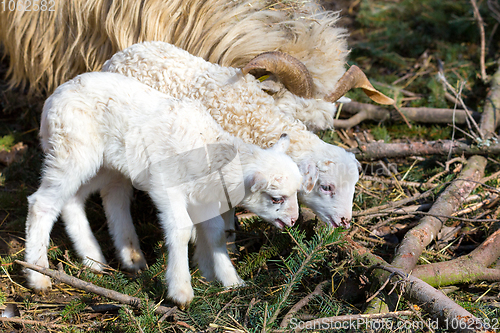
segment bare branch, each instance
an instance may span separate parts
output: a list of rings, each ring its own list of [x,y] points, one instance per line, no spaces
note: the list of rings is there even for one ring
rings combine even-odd
[[[367,249],[354,241],[349,237],[345,237],[346,242],[344,246],[351,255],[357,257],[363,262],[367,262],[371,265],[375,265],[391,273],[395,273],[408,281],[405,286],[403,296],[417,304],[432,315],[434,318],[438,318],[438,323],[443,326],[447,323],[454,322],[463,325],[457,325],[460,332],[486,332],[487,330],[482,322],[450,299],[444,294],[423,281],[387,264],[382,258],[373,254]],[[390,274],[379,274],[373,272],[372,277],[381,282]]]
[[[45,275],[51,277],[76,288],[112,299],[121,303],[131,305],[137,307],[141,307],[145,306],[142,302],[140,298],[134,297],[101,287],[99,287],[93,284],[68,275],[63,272],[50,269],[31,264],[20,260],[15,260],[16,263]],[[164,313],[174,314],[177,309],[176,307],[171,308],[159,305],[155,309],[155,313],[160,314],[166,314]]]
[[[476,186],[475,182],[466,180],[472,180],[476,181],[482,178],[486,164],[486,159],[479,156],[474,156],[469,159],[467,164],[458,177],[459,179],[452,182],[439,197],[429,212],[430,214],[441,215],[450,215],[459,208],[461,204],[469,195]],[[409,231],[405,236],[392,263],[393,266],[400,268],[406,272],[410,272],[415,266],[418,259],[427,245],[436,237],[446,219],[432,216],[427,216],[422,218],[418,226]]]
[[[485,65],[485,42],[486,44],[485,39],[484,22],[481,16],[477,5],[476,0],[470,0],[474,10],[474,15],[477,21],[478,26],[480,31],[481,46],[480,63],[481,75],[483,82],[486,82],[488,79],[486,72]]]
[[[463,256],[459,258],[449,261],[417,266],[413,270],[412,274],[430,284],[437,287],[460,283],[469,283],[481,280],[490,281],[500,281],[500,269],[488,269],[487,267],[496,261],[500,256],[500,230],[498,230],[488,237],[486,241],[469,254]]]
[[[481,129],[486,139],[492,138],[496,129],[500,124],[500,61],[499,59],[497,71],[492,78],[490,85],[491,85],[491,89],[488,93],[485,102],[484,111],[481,120]]]
[[[481,320],[470,313],[454,302],[444,294],[423,281],[396,268],[387,266],[380,266],[378,267],[391,273],[395,273],[402,278],[405,282],[404,294],[407,299],[416,303],[425,310],[431,313],[434,317],[439,319],[442,327],[445,323],[454,322],[458,323],[457,328],[457,332],[488,332],[489,328]]]
[[[398,121],[404,118],[412,121],[422,123],[452,123],[454,118],[456,124],[465,124],[468,117],[467,112],[475,119],[480,119],[480,113],[461,110],[420,107],[403,107],[397,111],[390,111],[380,106],[371,104],[355,102],[352,102],[343,104],[342,111],[353,116],[347,119],[334,119],[334,128],[341,128],[345,129],[353,127],[366,120],[370,120],[378,122],[387,120]]]
[[[328,280],[322,282],[317,285],[313,292],[312,292],[305,297],[293,306],[284,317],[280,325],[281,328],[286,328],[288,325],[293,315],[299,311],[302,308],[309,303],[310,300],[315,296],[321,295],[323,293],[322,288],[329,282]]]
[[[452,154],[478,155],[495,154],[500,154],[500,143],[494,143],[489,145],[477,146],[470,145],[462,141],[441,140],[437,141],[418,142],[400,143],[390,143],[376,142],[367,144],[363,144],[356,148],[348,149],[355,154],[357,159],[363,161],[371,161],[386,158],[399,158],[411,156],[434,155],[438,155],[447,156],[450,150]]]

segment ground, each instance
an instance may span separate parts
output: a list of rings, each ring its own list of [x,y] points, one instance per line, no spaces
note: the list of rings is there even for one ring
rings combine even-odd
[[[43,97],[28,97],[23,90],[8,87],[3,79],[0,97],[0,147],[8,151],[18,142],[27,148],[22,157],[8,165],[0,164],[0,309],[8,307],[18,311],[24,323],[0,323],[0,331],[11,332],[73,331],[98,332],[147,332],[230,331],[251,332],[262,331],[262,327],[277,329],[289,310],[324,281],[322,292],[296,313],[295,319],[304,322],[311,319],[364,312],[366,299],[374,293],[365,274],[368,266],[346,251],[345,236],[349,236],[389,262],[407,231],[419,222],[420,217],[394,215],[355,217],[351,230],[329,230],[305,208],[296,228],[279,232],[254,217],[243,218],[237,236],[237,253],[232,256],[247,286],[236,290],[226,290],[215,283],[207,283],[194,269],[192,274],[196,298],[188,309],[167,317],[153,313],[151,308],[139,310],[63,284],[55,284],[53,290],[41,296],[28,290],[20,266],[12,262],[23,257],[27,196],[35,191],[39,182],[42,157],[37,136]],[[449,83],[460,93],[468,107],[479,112],[483,110],[490,85],[481,79],[479,32],[470,1],[361,0],[357,1],[323,1],[325,8],[341,11],[343,17],[338,24],[349,28],[350,63],[363,68],[377,88],[397,100],[399,106],[453,108],[437,75],[441,65]],[[121,270],[110,242],[99,197],[95,194],[87,204],[87,215],[112,269],[105,275],[95,274],[81,266],[61,223],[57,222],[51,235],[50,266],[87,281],[159,304],[171,306],[165,298],[164,274],[165,262],[161,232],[157,222],[155,209],[146,195],[136,190],[132,208],[135,224],[150,268],[134,276]],[[442,185],[455,179],[464,166],[463,159],[457,159],[445,173],[447,156],[417,156],[362,163],[364,176],[358,184],[355,196],[354,211],[358,213],[424,192],[426,182]],[[438,242],[433,242],[419,259],[419,264],[449,260],[469,253],[500,227],[497,220],[500,213],[498,202],[486,186],[479,186],[458,210],[458,215],[470,221],[448,219],[444,230],[452,231],[451,237],[442,236]],[[412,123],[411,129],[401,119],[380,123],[367,121],[348,130],[326,131],[318,133],[324,140],[349,149],[374,141],[399,142],[461,138],[466,136],[446,125]],[[498,325],[500,284],[491,282],[475,282],[442,289],[454,300],[476,316]],[[490,13],[486,1],[478,1],[485,22],[486,40],[486,71],[491,76],[496,70],[500,52],[498,23]],[[400,316],[398,323],[419,323],[432,318],[423,312],[416,315]],[[490,154],[485,177],[499,171],[500,157]],[[423,206],[433,203],[444,187],[438,186],[433,195],[412,204]],[[413,309],[412,304],[402,298],[396,310]],[[348,95],[354,100],[370,103],[359,91]],[[486,181],[487,186],[499,188],[498,176]],[[4,79],[6,59],[0,64],[0,78]],[[429,330],[423,326],[415,331]],[[45,324],[38,326],[29,320]]]

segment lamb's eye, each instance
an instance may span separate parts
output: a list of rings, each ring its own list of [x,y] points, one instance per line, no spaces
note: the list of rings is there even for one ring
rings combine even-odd
[[[325,192],[333,192],[334,190],[334,186],[332,185],[320,185],[321,190]]]
[[[275,204],[282,204],[284,202],[284,198],[282,197],[271,197],[272,203]]]

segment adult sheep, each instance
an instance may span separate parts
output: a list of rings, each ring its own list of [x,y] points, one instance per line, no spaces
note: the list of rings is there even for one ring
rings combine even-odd
[[[13,4],[16,10],[0,10],[0,40],[10,60],[8,74],[12,85],[29,86],[31,91],[45,91],[49,93],[57,86],[80,73],[100,70],[103,63],[115,53],[139,42],[148,41],[162,41],[171,43],[207,60],[225,66],[242,67],[259,54],[270,51],[280,51],[289,54],[304,63],[312,77],[312,88],[309,103],[315,100],[321,100],[331,92],[345,71],[344,66],[348,52],[346,40],[346,29],[334,27],[339,17],[337,13],[322,10],[314,1],[289,1],[284,4],[278,1],[220,0],[197,1],[163,0],[136,1],[132,0],[77,0],[71,1],[43,0],[44,9],[25,11],[20,7],[22,2],[5,1],[7,7]],[[332,126],[335,105],[329,101],[310,106],[309,110],[320,110],[310,127],[323,128]]]

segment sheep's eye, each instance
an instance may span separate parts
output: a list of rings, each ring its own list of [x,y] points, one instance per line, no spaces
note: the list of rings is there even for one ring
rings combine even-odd
[[[272,203],[275,204],[282,204],[284,202],[284,198],[282,197],[271,197]]]
[[[326,192],[333,192],[334,190],[334,186],[332,185],[320,185],[321,190],[325,191]]]

